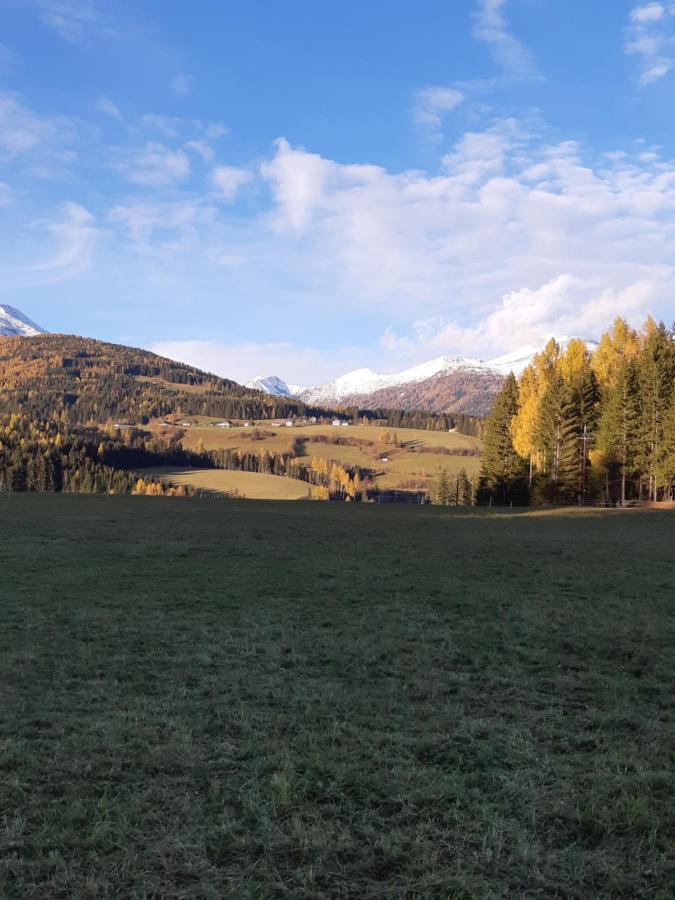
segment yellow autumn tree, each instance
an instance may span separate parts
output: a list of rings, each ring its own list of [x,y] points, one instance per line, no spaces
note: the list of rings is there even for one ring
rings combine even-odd
[[[598,346],[592,356],[591,364],[601,391],[605,391],[613,385],[622,360],[625,359],[629,361],[635,358],[639,352],[640,342],[638,334],[622,317],[616,317],[610,329],[601,336]],[[645,324],[646,328],[649,320]]]

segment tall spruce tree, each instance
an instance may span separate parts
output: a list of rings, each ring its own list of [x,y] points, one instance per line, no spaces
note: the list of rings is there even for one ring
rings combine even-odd
[[[451,498],[451,486],[447,470],[442,467],[438,467],[431,484],[430,491],[430,495],[431,503],[435,505],[449,505]]]
[[[615,373],[614,381],[603,394],[602,412],[598,428],[598,447],[603,451],[605,458],[605,467],[612,482],[618,481],[619,491],[612,491],[608,483],[606,499],[610,499],[612,494],[618,494],[617,498],[623,503],[628,499],[627,486],[630,478],[637,468],[637,453],[639,442],[640,416],[639,393],[636,365],[632,360],[623,358]]]
[[[508,375],[496,399],[491,413],[486,423],[479,495],[483,501],[490,498],[498,503],[517,502],[525,502],[528,498],[527,475],[527,463],[514,449],[511,428],[512,422],[518,410],[518,392],[516,379],[512,373]]]
[[[669,406],[664,419],[664,433],[663,450],[659,460],[658,471],[659,480],[663,487],[665,499],[675,499],[675,384],[674,382]]]
[[[581,499],[582,491],[582,453],[581,449],[582,423],[578,397],[570,386],[563,384],[561,392],[558,433],[558,459],[556,475],[557,498],[561,500]]]
[[[562,414],[563,384],[562,379],[557,372],[553,371],[550,376],[541,400],[535,424],[535,439],[539,449],[540,457],[539,470],[554,483],[558,480],[560,461],[560,452],[562,429]]]
[[[638,456],[638,461],[641,471],[641,493],[645,493],[648,499],[657,500],[659,489],[664,486],[660,478],[660,461],[664,452],[664,417],[669,405],[673,382],[675,378],[675,352],[672,333],[661,323],[657,325],[648,319],[637,365],[640,390],[641,414]]]

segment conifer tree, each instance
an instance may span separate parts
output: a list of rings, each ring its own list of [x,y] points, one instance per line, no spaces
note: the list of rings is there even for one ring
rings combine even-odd
[[[451,489],[447,471],[445,468],[439,467],[436,472],[431,484],[430,497],[432,504],[437,505],[449,505],[451,496]]]
[[[491,498],[502,503],[515,501],[521,502],[527,498],[527,476],[526,463],[514,448],[511,428],[518,409],[518,396],[517,383],[513,374],[508,375],[495,401],[492,411],[486,423],[480,487],[480,494],[483,500]]]
[[[627,498],[627,482],[637,467],[636,459],[640,421],[639,394],[636,367],[632,360],[624,358],[615,373],[613,382],[604,393],[602,413],[598,427],[598,447],[603,451],[605,468],[612,473],[616,470],[620,483],[619,498],[623,505]]]
[[[675,384],[674,382],[669,406],[664,419],[664,433],[663,450],[659,460],[658,471],[659,481],[663,486],[665,498],[675,499]]]
[[[640,390],[641,416],[638,457],[638,463],[642,472],[641,489],[646,488],[647,499],[657,500],[659,487],[664,487],[659,478],[660,472],[660,461],[664,451],[664,417],[669,404],[672,387],[675,376],[675,354],[672,335],[661,322],[658,326],[649,318],[643,329],[644,336],[637,363]]]

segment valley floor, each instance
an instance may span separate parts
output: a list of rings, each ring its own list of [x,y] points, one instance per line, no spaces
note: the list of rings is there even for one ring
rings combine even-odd
[[[0,500],[0,822],[0,896],[7,898],[371,898],[612,898],[670,900],[675,869],[674,780],[672,768],[675,514],[648,510],[509,513],[408,506],[271,503],[186,499],[15,494]]]

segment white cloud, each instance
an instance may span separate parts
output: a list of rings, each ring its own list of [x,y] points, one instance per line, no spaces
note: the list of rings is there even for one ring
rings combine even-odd
[[[214,151],[206,141],[202,140],[190,140],[184,145],[186,149],[189,149],[196,153],[205,161],[211,161],[215,155]]]
[[[513,120],[505,120],[484,131],[465,134],[443,161],[445,170],[437,176],[419,172],[392,174],[373,166],[344,166],[278,140],[274,158],[262,166],[261,175],[269,182],[276,205],[270,223],[284,248],[289,272],[303,271],[309,283],[331,285],[329,304],[339,295],[344,312],[368,310],[379,317],[387,310],[392,321],[410,321],[412,309],[419,321],[439,317],[434,339],[438,351],[462,348],[473,353],[509,340],[508,329],[526,327],[513,311],[522,307],[533,329],[565,328],[566,321],[587,321],[589,327],[613,315],[612,305],[641,315],[649,309],[667,315],[668,281],[674,270],[671,249],[675,234],[675,162],[665,161],[657,152],[617,155],[594,168],[584,160],[581,148],[573,142],[548,144]],[[413,347],[392,341],[390,345],[408,353]]]
[[[533,68],[531,57],[527,50],[508,30],[503,10],[506,0],[478,0],[475,15],[474,36],[478,39],[491,45],[497,61],[512,73],[519,74],[528,74],[532,72]]]
[[[185,73],[181,73],[174,76],[171,81],[170,86],[174,94],[181,97],[187,96],[192,92],[194,85],[194,79],[192,75]]]
[[[160,254],[165,251],[172,252],[180,248],[188,249],[198,244],[204,244],[203,232],[213,230],[215,219],[215,209],[195,200],[164,202],[156,200],[131,200],[113,205],[107,217],[112,224],[119,227],[125,239],[131,243],[134,249],[147,254]]]
[[[69,281],[88,269],[91,265],[98,232],[93,215],[81,205],[71,202],[61,204],[59,218],[54,222],[45,222],[35,223],[40,235],[39,246],[46,245],[45,234],[51,238],[53,249],[45,256],[37,256],[22,263],[5,266],[0,264],[0,277],[5,288],[33,287]]]
[[[640,65],[640,85],[647,86],[662,79],[675,66],[675,4],[654,2],[634,7],[630,13],[628,31],[628,38],[625,48],[627,53],[638,57]]]
[[[456,108],[464,99],[463,93],[457,89],[440,86],[432,86],[420,90],[417,95],[414,113],[416,122],[435,131],[441,128],[444,116]]]
[[[222,198],[228,201],[232,201],[238,193],[241,187],[250,181],[252,177],[251,173],[247,170],[230,166],[221,165],[214,168],[212,174],[212,180]]]
[[[128,161],[122,167],[129,181],[135,184],[147,187],[164,187],[173,185],[184,181],[190,174],[190,160],[182,150],[173,150],[159,143],[148,143],[142,151],[132,155]]]
[[[229,129],[222,123],[218,122],[204,121],[197,119],[193,121],[195,128],[209,140],[215,140],[227,136],[229,133]]]
[[[95,34],[109,37],[114,36],[116,32],[107,20],[94,0],[34,0],[42,22],[57,33],[60,37],[72,43],[79,42],[86,38],[88,34]]]
[[[115,120],[122,122],[123,118],[117,105],[108,98],[101,97],[96,100],[95,105],[98,110],[107,116]]]
[[[323,196],[327,181],[338,167],[333,163],[316,154],[307,153],[303,148],[293,149],[285,138],[280,138],[275,143],[277,152],[272,160],[263,164],[260,169],[262,177],[272,184],[279,211],[277,221],[282,227],[289,226],[292,230],[300,232],[308,225],[315,208]]]
[[[630,16],[631,20],[642,23],[659,21],[663,19],[665,14],[663,3],[653,2],[642,6],[636,7],[631,11]]]
[[[178,136],[180,124],[180,119],[171,116],[149,113],[141,116],[141,125],[145,128],[159,132],[167,138],[174,138]]]
[[[19,156],[35,149],[40,146],[55,141],[59,135],[61,127],[57,121],[49,118],[38,115],[23,105],[17,96],[7,93],[0,93],[0,155],[10,159]]]
[[[157,354],[189,364],[243,384],[260,375],[265,376],[275,374],[292,383],[310,386],[327,381],[337,373],[358,365],[358,354],[352,347],[330,352],[311,348],[303,348],[289,342],[257,342],[225,343],[214,341],[191,340],[157,341],[149,349]]]
[[[448,348],[471,355],[493,356],[526,343],[543,343],[551,337],[576,336],[595,339],[618,314],[637,322],[665,287],[665,278],[647,278],[617,289],[564,273],[535,288],[523,288],[507,292],[494,310],[471,326],[464,327],[439,317],[414,322],[410,333],[401,336],[391,327],[387,328],[380,339],[381,346],[391,352],[413,358],[446,352]]]

